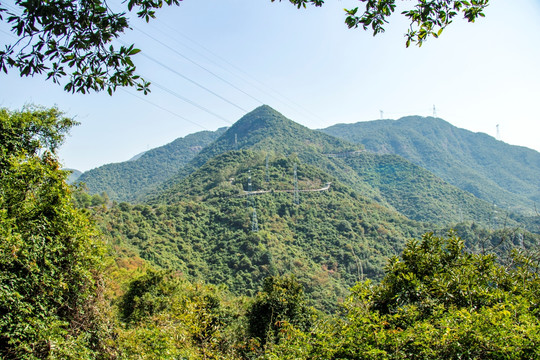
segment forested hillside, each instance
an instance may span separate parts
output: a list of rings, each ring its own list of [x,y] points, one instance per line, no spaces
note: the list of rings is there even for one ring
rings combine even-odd
[[[392,208],[412,219],[440,224],[448,224],[466,220],[474,221],[485,226],[495,228],[506,225],[517,226],[517,221],[508,219],[507,213],[499,212],[497,208],[443,181],[429,172],[399,157],[369,153],[350,143],[309,129],[294,122],[268,106],[261,106],[240,119],[219,138],[200,152],[177,174],[148,196],[147,202],[155,204],[179,200],[185,191],[183,179],[215,156],[237,148],[262,151],[269,156],[282,156],[295,155],[302,162],[314,166],[339,180],[359,193],[385,207]],[[217,182],[220,175],[215,174]]]
[[[480,198],[497,205],[503,210],[518,211],[528,215],[534,214],[534,206],[540,204],[540,153],[523,147],[509,145],[482,133],[475,133],[455,127],[441,119],[429,117],[408,116],[397,120],[383,120],[335,125],[321,131],[364,146],[367,150],[382,154],[397,154],[430,171],[450,183]]]
[[[115,245],[130,249],[140,257],[161,268],[178,270],[190,279],[225,285],[236,294],[253,294],[266,276],[294,273],[304,286],[309,299],[320,309],[333,310],[339,299],[346,296],[348,288],[361,278],[379,279],[383,275],[384,259],[399,252],[406,240],[430,230],[438,230],[444,233],[460,222],[463,236],[472,249],[479,241],[489,242],[488,248],[495,246],[497,236],[479,235],[481,228],[496,229],[515,228],[520,224],[490,204],[445,182],[431,173],[398,156],[373,154],[357,148],[346,142],[299,125],[267,106],[262,106],[247,114],[192,159],[178,174],[167,181],[144,202],[132,205],[123,203],[101,212],[98,223]],[[526,245],[531,245],[530,235],[526,235]],[[515,244],[518,240],[514,237],[509,243]]]
[[[492,228],[499,228],[505,225],[517,225],[513,220],[507,219],[508,215],[498,209],[489,203],[481,200],[469,193],[449,184],[432,173],[396,155],[381,155],[365,152],[364,153],[343,159],[343,163],[355,171],[358,176],[358,181],[364,182],[377,189],[385,200],[399,212],[414,220],[443,224],[471,221],[479,223]]]
[[[230,150],[216,154],[147,203],[132,204],[111,202],[105,193],[92,195],[66,184],[67,172],[61,170],[55,152],[70,127],[76,124],[55,109],[32,109],[21,112],[0,111],[0,166],[0,313],[0,358],[5,359],[284,359],[533,359],[538,358],[540,273],[539,236],[515,227],[485,228],[470,219],[458,224],[430,224],[409,219],[383,203],[421,208],[420,216],[445,213],[446,197],[469,204],[468,210],[480,218],[486,210],[432,174],[396,156],[384,156],[355,151],[331,152],[317,141],[310,152],[281,154],[259,149]],[[427,207],[411,195],[415,193],[430,200]],[[345,183],[363,178],[361,187]]]
[[[330,153],[338,153],[356,150],[362,147],[307,128],[294,122],[267,105],[262,105],[241,118],[214,142],[205,148],[187,165],[158,190],[149,195],[149,199],[160,195],[165,190],[170,189],[170,192],[175,192],[180,180],[196,170],[214,156],[219,155],[231,150],[248,149],[258,151],[263,151],[269,154],[287,155],[295,154],[301,159],[322,169],[333,169],[341,174],[340,178],[348,178],[348,174],[335,167],[325,154]]]
[[[133,201],[175,174],[190,161],[205,147],[224,133],[225,127],[214,131],[204,131],[192,134],[183,138],[179,138],[168,144],[140,154],[129,161],[104,165],[83,173],[76,181],[85,183],[90,194],[99,194],[105,191],[111,199],[119,201]]]
[[[316,168],[301,162],[298,158],[272,157],[269,162],[268,183],[266,179],[266,158],[265,153],[241,150],[228,152],[213,158],[181,182],[176,189],[184,189],[174,196],[165,196],[166,202],[152,205],[130,205],[123,203],[102,213],[99,223],[105,233],[117,243],[132,249],[141,257],[163,268],[179,270],[190,278],[226,285],[237,294],[253,294],[266,276],[290,273],[295,274],[305,287],[310,299],[321,309],[335,309],[338,299],[346,296],[348,288],[363,278],[381,278],[385,258],[400,251],[406,239],[424,233],[427,228],[379,205]],[[297,205],[294,198],[294,164],[297,168],[299,199]],[[256,195],[246,196],[249,176]],[[257,231],[253,231],[253,210],[256,211]]]

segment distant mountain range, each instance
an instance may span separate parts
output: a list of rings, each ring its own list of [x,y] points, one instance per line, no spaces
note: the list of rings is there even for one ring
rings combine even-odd
[[[443,180],[431,172],[397,155],[373,153],[354,143],[296,124],[268,106],[261,106],[243,117],[227,130],[194,134],[167,145],[167,150],[150,150],[134,161],[106,166],[84,174],[95,181],[95,192],[107,191],[107,181],[114,178],[115,192],[111,197],[122,195],[126,199],[140,199],[131,204],[123,203],[95,212],[104,233],[115,247],[128,249],[159,267],[175,269],[193,278],[227,286],[236,293],[254,294],[264,277],[274,274],[295,273],[317,307],[331,309],[354,283],[363,278],[381,278],[386,258],[400,252],[406,240],[428,231],[445,232],[452,227],[458,228],[471,248],[499,244],[502,237],[507,238],[505,245],[522,244],[530,247],[536,236],[524,230],[507,234],[509,228],[525,227],[538,232],[537,223],[524,221],[518,216],[509,216],[492,204]],[[175,153],[174,171],[160,172],[160,177],[153,177],[169,153]],[[144,180],[141,186],[131,187],[137,177]],[[103,186],[94,174],[103,171]]]
[[[159,184],[165,181],[174,175],[188,163],[204,148],[224,133],[225,127],[214,131],[203,131],[180,138],[166,145],[142,153],[125,162],[104,165],[83,173],[76,181],[86,184],[88,190],[91,194],[106,192],[111,199],[119,201],[133,201]]]
[[[455,127],[442,119],[430,117],[409,116],[396,120],[383,120],[335,125],[322,130],[323,132],[364,146],[368,151],[380,154],[396,154],[432,172],[446,181],[478,197],[494,204],[504,210],[516,211],[530,215],[534,213],[535,205],[540,205],[540,153],[524,147],[510,145],[482,133],[475,133]]]
[[[214,156],[232,150],[246,149],[284,155],[296,154],[301,160],[325,170],[350,186],[413,219],[440,223],[479,218],[478,209],[482,209],[481,222],[493,222],[494,213],[514,212],[530,216],[534,215],[535,204],[540,202],[540,153],[526,148],[506,144],[488,136],[457,128],[438,118],[407,117],[397,120],[385,120],[335,125],[320,131],[314,131],[295,123],[268,106],[261,106],[242,118],[229,129],[223,128],[213,132],[201,132],[186,136],[162,147],[150,150],[127,162],[107,165],[86,172],[77,180],[86,183],[90,193],[106,192],[111,199],[118,201],[136,201],[167,196],[166,189],[176,189],[179,180],[193,172]],[[334,154],[346,154],[363,149],[367,150],[348,157],[330,157]],[[478,201],[479,198],[499,208],[494,208]]]

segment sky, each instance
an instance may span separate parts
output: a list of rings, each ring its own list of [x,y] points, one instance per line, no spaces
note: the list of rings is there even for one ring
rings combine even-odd
[[[421,47],[406,48],[404,35],[408,27],[407,20],[398,11],[392,16],[384,34],[373,37],[371,32],[346,27],[343,9],[364,5],[356,0],[328,0],[322,8],[297,9],[286,1],[273,3],[269,0],[184,0],[179,7],[169,7],[159,10],[156,19],[147,24],[132,16],[132,30],[119,39],[123,43],[134,44],[143,51],[134,57],[138,73],[153,83],[151,95],[146,96],[131,89],[122,89],[113,94],[72,94],[42,77],[22,78],[14,72],[0,75],[0,107],[16,110],[27,104],[57,107],[81,123],[72,131],[59,153],[63,166],[84,171],[109,163],[125,161],[142,152],[198,131],[211,130],[230,125],[261,104],[268,104],[292,120],[313,129],[324,128],[337,123],[351,123],[381,119],[395,119],[409,115],[433,116],[435,107],[436,115],[458,127],[497,137],[504,142],[540,150],[540,2],[536,0],[492,1],[483,18],[472,24],[457,18],[438,39],[431,39]],[[0,26],[0,45],[13,40],[8,34],[9,29],[3,22]],[[414,1],[404,1],[399,8],[410,6]]]

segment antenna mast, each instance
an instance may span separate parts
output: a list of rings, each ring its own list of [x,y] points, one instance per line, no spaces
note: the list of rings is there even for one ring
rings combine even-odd
[[[500,133],[499,124],[497,124],[496,127],[496,139],[498,140],[502,139],[500,137]]]
[[[437,117],[437,114],[435,105],[433,105],[433,117]]]
[[[380,118],[383,119],[384,117],[384,111],[383,110],[379,110],[380,112]]]

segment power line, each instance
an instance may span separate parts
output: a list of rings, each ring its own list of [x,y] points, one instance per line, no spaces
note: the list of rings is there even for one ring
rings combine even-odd
[[[7,35],[16,39],[17,39],[17,37],[11,33],[3,30],[1,29],[0,28],[0,32],[5,34],[6,35]]]
[[[162,90],[198,108],[232,125],[233,123],[220,115],[215,113],[207,108],[184,97],[176,92],[165,87],[157,83],[153,82],[153,85]]]
[[[193,124],[205,130],[209,130],[209,129],[197,123],[182,116],[155,103],[145,98],[139,96],[130,92],[123,88],[119,88],[128,94],[148,103],[156,107],[173,115],[183,120]]]
[[[161,21],[158,22],[180,36],[201,48],[210,54],[233,68],[240,73],[264,87],[263,89],[250,81],[247,81],[244,77],[242,80],[274,99],[290,107],[300,111],[312,118],[316,118],[320,120],[325,124],[325,120],[320,117],[316,114],[305,108],[301,105],[282,95],[277,91],[250,75],[240,68],[221,56],[206,47],[198,42],[183,34],[173,27]],[[234,75],[241,78],[238,74],[235,74],[222,66],[217,64],[206,56],[191,48],[191,50],[225,70]],[[170,37],[169,34],[155,27],[153,28]],[[264,89],[265,87],[281,98],[280,99]],[[173,38],[176,42],[180,43],[177,38]],[[187,45],[181,43],[183,46]]]
[[[195,65],[204,70],[225,83],[242,93],[261,104],[265,103],[264,102],[248,93],[241,89],[222,77],[188,57],[170,46],[151,35],[142,30],[138,28],[134,29],[142,33],[151,39],[165,47],[179,56],[190,62]]]
[[[175,70],[156,59],[146,54],[142,53],[141,54],[141,55],[161,66],[171,72],[177,75],[212,94],[217,97],[235,107],[247,113],[248,111],[245,109],[225,98],[213,91],[204,86],[196,81],[191,79]]]

